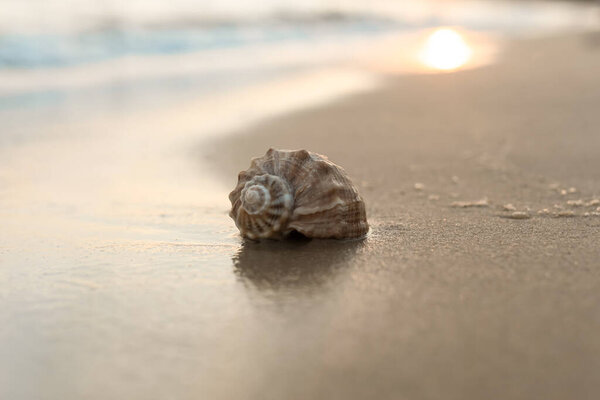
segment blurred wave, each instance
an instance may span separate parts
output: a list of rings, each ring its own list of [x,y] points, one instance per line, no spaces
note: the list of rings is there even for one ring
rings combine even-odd
[[[444,25],[458,25],[470,29],[493,30],[511,33],[535,30],[563,28],[581,28],[597,22],[594,7],[588,4],[549,2],[454,1],[426,0],[400,3],[388,0],[356,1],[331,1],[227,0],[214,1],[172,0],[167,2],[156,0],[130,0],[126,2],[111,0],[54,0],[0,0],[0,69],[58,67],[89,63],[132,55],[172,54],[289,41],[320,41],[339,36],[365,35],[393,30],[406,30]]]
[[[5,125],[21,126],[32,120],[30,110],[36,108],[36,119],[72,118],[98,110],[124,111],[139,106],[160,106],[187,99],[204,97],[334,66],[357,65],[367,53],[392,36],[409,36],[419,31],[442,26],[453,26],[503,37],[545,33],[558,30],[583,30],[598,26],[598,4],[552,1],[431,0],[404,2],[389,0],[317,0],[168,0],[0,0],[0,117]],[[395,48],[408,51],[399,43]]]
[[[240,21],[206,20],[191,21],[188,19],[139,28],[107,24],[86,31],[74,33],[28,34],[5,34],[0,36],[0,68],[13,68],[58,67],[99,61],[131,55],[143,55],[172,54],[199,51],[240,47],[250,45],[278,43],[288,41],[308,41],[321,40],[340,35],[362,35],[381,32],[399,27],[398,23],[388,19],[369,16],[348,16],[326,14],[304,18],[284,18],[252,23]]]

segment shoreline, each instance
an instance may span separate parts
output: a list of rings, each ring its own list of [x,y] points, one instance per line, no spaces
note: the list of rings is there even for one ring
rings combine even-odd
[[[594,33],[510,42],[495,64],[455,73],[388,76],[382,83],[352,69],[316,73],[320,83],[337,76],[335,93],[309,90],[315,76],[243,92],[235,101],[226,96],[211,102],[200,100],[157,112],[111,113],[45,126],[41,132],[35,121],[18,129],[38,136],[0,148],[7,169],[0,171],[0,211],[5,229],[0,230],[0,261],[9,273],[0,276],[0,340],[8,349],[0,361],[0,397],[66,399],[144,398],[279,399],[297,398],[364,399],[596,398],[600,390],[596,375],[600,367],[599,302],[600,216],[589,215],[600,198],[599,74],[600,52]],[[324,154],[347,171],[365,200],[371,231],[363,241],[310,240],[250,242],[242,240],[228,214],[227,192],[235,187],[237,173],[270,147],[303,148]]]
[[[378,183],[365,159],[376,150],[383,150],[388,157],[397,149],[406,159],[401,167],[403,173],[413,175],[400,189],[414,192],[414,183],[437,180],[415,173],[425,169],[424,162],[441,154],[446,165],[456,168],[447,170],[447,191],[456,186],[450,177],[468,174],[471,166],[476,174],[486,168],[493,173],[505,174],[532,173],[527,179],[547,181],[549,186],[556,182],[563,190],[578,185],[588,197],[600,195],[600,189],[596,187],[594,168],[586,167],[594,164],[594,151],[597,138],[587,135],[581,143],[577,143],[578,128],[590,129],[593,116],[587,107],[582,118],[569,114],[577,111],[574,100],[582,96],[586,104],[591,104],[596,95],[585,85],[591,80],[596,58],[594,39],[598,34],[592,33],[515,41],[507,47],[499,61],[476,69],[437,74],[387,75],[379,86],[362,93],[358,92],[324,105],[315,104],[297,111],[259,120],[242,129],[211,139],[212,149],[197,154],[213,165],[223,177],[235,177],[253,157],[263,155],[269,147],[296,149],[304,148],[327,155],[335,162],[347,168],[358,185],[364,180],[368,189],[373,189],[369,183]],[[556,96],[560,88],[540,87],[540,94],[534,92],[544,80],[556,73],[575,77],[572,82],[556,83],[567,90],[564,98],[544,99],[542,95]],[[535,114],[524,123],[541,125],[548,136],[530,138],[520,124],[521,105]],[[569,168],[577,168],[577,173],[569,183],[570,173],[553,167],[553,160],[563,156],[573,156],[578,150],[586,160],[574,159]],[[540,166],[531,165],[527,157],[536,141],[547,147],[551,154],[538,154]],[[562,117],[569,118],[575,127],[560,131],[551,124]],[[345,130],[365,147],[362,154],[356,154],[355,143],[342,142]],[[397,148],[401,140],[414,140],[408,143],[419,155],[408,155],[406,150]],[[378,140],[371,140],[371,138],[390,140],[393,149],[377,147]],[[488,148],[483,142],[489,129],[496,136]],[[481,87],[490,76],[492,81],[485,90],[497,92],[486,96]],[[520,98],[513,95],[508,85],[518,86]],[[502,138],[500,129],[511,128],[510,137]],[[374,124],[376,116],[389,126],[381,128]],[[466,106],[455,105],[458,100],[469,102]],[[426,117],[437,113],[441,116],[433,120]],[[546,112],[546,108],[562,113],[558,115]],[[569,56],[577,59],[575,65],[570,65]],[[441,145],[450,147],[444,150],[437,149]],[[507,118],[494,122],[505,114]],[[511,200],[501,197],[498,202]],[[561,111],[559,101],[565,102]],[[583,91],[575,92],[574,85]],[[506,159],[511,151],[513,159]],[[456,141],[452,134],[460,135]],[[336,149],[337,140],[342,145]],[[433,152],[426,152],[428,145]],[[587,61],[577,60],[585,56]],[[529,91],[524,85],[532,85]],[[367,171],[361,171],[361,163]],[[380,112],[377,107],[387,108]],[[370,112],[379,114],[370,117]],[[400,119],[405,118],[406,126]],[[396,108],[398,116],[393,115]]]
[[[309,291],[323,281],[333,285],[322,329],[309,322],[309,339],[290,333],[293,339],[312,348],[322,346],[323,354],[303,354],[282,371],[274,363],[267,368],[271,393],[313,397],[326,392],[337,398],[481,398],[485,397],[561,399],[567,397],[594,397],[600,390],[594,375],[600,359],[596,307],[600,285],[597,273],[600,257],[600,167],[598,125],[600,52],[589,34],[513,42],[498,63],[483,68],[449,74],[400,76],[389,79],[383,87],[321,106],[261,122],[235,135],[213,141],[212,149],[202,156],[233,189],[238,171],[247,168],[251,157],[262,155],[269,147],[309,150],[324,154],[347,171],[365,199],[371,230],[367,239],[342,252],[324,250],[321,240],[301,244],[244,241],[236,268],[246,283],[283,301],[290,280]],[[275,345],[288,358],[295,351]],[[293,374],[315,367],[315,375]],[[305,265],[314,265],[306,275],[301,274]],[[378,385],[366,384],[376,378]]]

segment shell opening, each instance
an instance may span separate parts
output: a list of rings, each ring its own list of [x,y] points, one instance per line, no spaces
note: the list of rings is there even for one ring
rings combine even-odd
[[[255,184],[244,189],[242,196],[242,206],[247,213],[252,215],[260,213],[266,208],[270,201],[271,197],[268,189],[263,186]]]

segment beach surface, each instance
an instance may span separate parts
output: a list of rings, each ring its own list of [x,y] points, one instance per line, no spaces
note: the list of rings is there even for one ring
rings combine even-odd
[[[263,154],[267,148],[307,149],[327,155],[351,174],[366,202],[372,232],[365,241],[354,243],[244,243],[234,265],[247,284],[265,293],[273,307],[309,301],[310,309],[279,310],[282,324],[275,333],[266,325],[260,339],[266,352],[274,357],[267,362],[262,396],[301,398],[464,399],[490,398],[517,399],[591,399],[600,395],[600,215],[597,208],[600,195],[600,48],[597,35],[586,35],[517,42],[507,48],[497,64],[474,70],[448,74],[390,77],[384,88],[321,107],[265,122],[218,143],[206,157],[233,187],[237,170],[245,169],[251,157]]]
[[[507,42],[493,65],[448,73],[373,76],[369,73],[322,74],[317,82],[335,82],[337,95],[299,95],[312,79],[236,96],[190,102],[183,106],[127,112],[114,109],[70,114],[40,130],[36,120],[16,113],[4,121],[21,134],[3,137],[0,178],[0,263],[0,398],[5,399],[442,399],[596,399],[600,394],[600,194],[600,42],[597,32]],[[229,216],[227,193],[235,187],[238,172],[270,148],[306,149],[324,154],[347,171],[365,199],[371,231],[360,241],[306,240],[249,242],[242,239]],[[274,105],[280,107],[278,117],[268,117]]]

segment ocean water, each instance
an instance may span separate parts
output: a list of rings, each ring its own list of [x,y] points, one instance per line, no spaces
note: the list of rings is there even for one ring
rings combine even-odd
[[[441,26],[450,26],[503,38],[518,36],[537,35],[558,31],[587,29],[598,24],[597,6],[588,3],[473,1],[437,1],[399,2],[379,0],[369,2],[351,1],[347,2],[239,1],[234,2],[174,0],[167,3],[160,1],[89,1],[0,0],[0,116],[8,128],[0,137],[0,143],[24,138],[20,130],[30,119],[57,121],[76,119],[80,113],[125,112],[138,108],[158,107],[237,90],[324,68],[362,64],[373,55],[369,51],[390,37],[409,37],[415,33]],[[400,72],[415,72],[403,67]]]
[[[0,0],[0,97],[26,92],[44,91],[45,85],[39,85],[45,74],[47,81],[52,81],[57,70],[80,66],[89,68],[87,84],[94,85],[95,66],[116,60],[139,58],[141,62],[133,67],[137,70],[146,71],[143,61],[153,63],[162,56],[162,63],[178,62],[178,56],[192,54],[210,54],[221,50],[233,53],[237,50],[262,48],[276,54],[291,45],[319,46],[327,42],[343,50],[351,41],[377,37],[384,33],[413,31],[440,26],[457,26],[467,29],[511,35],[537,34],[562,29],[585,29],[598,23],[596,6],[588,4],[552,2],[440,1],[397,2],[380,0],[368,2],[309,1],[305,2],[281,1],[201,1],[175,0],[167,3],[160,1],[100,1],[82,0],[60,1],[30,0]],[[228,60],[228,65],[237,67],[230,75],[214,76],[202,69],[191,78],[208,77],[199,86],[241,75],[240,67],[246,65],[249,69],[243,75],[261,75],[244,58],[245,54],[242,50],[237,60]],[[0,99],[0,108],[20,103],[15,97]],[[161,79],[166,81],[180,77],[172,70],[165,70]],[[324,61],[327,52],[314,54],[311,61],[316,65]],[[36,72],[15,80],[14,71]],[[140,80],[136,77],[128,76],[117,83],[122,86],[125,81]],[[291,63],[282,59],[282,70]],[[35,84],[26,83],[33,75]],[[279,65],[269,65],[273,71]]]

